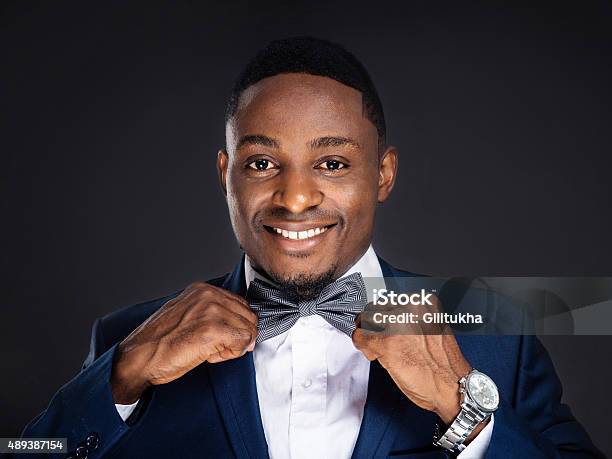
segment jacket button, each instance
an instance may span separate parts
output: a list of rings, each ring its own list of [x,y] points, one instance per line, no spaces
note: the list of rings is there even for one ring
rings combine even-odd
[[[87,447],[83,446],[78,446],[75,451],[75,455],[76,459],[87,459],[88,455],[88,451]]]
[[[88,436],[85,443],[88,449],[97,449],[99,445],[100,441],[99,442],[99,437],[95,432],[91,432]]]

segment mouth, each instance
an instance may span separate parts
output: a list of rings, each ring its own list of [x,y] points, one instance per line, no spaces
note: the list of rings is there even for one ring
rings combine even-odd
[[[289,224],[275,226],[263,225],[267,232],[288,240],[303,240],[314,239],[323,234],[338,224],[336,223],[326,225],[314,224],[309,225],[301,224],[297,225],[287,223]]]

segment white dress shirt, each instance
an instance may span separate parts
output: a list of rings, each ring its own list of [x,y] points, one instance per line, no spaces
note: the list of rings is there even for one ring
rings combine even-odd
[[[261,417],[269,454],[272,459],[331,458],[350,458],[356,443],[362,421],[368,386],[370,362],[354,347],[350,338],[317,315],[300,318],[290,330],[256,345],[253,352],[257,391]],[[383,274],[376,254],[371,245],[360,260],[345,273],[342,278],[358,271],[365,277],[383,278]],[[460,459],[479,459],[484,457],[492,434],[493,418],[470,444],[458,455]],[[246,286],[255,278],[266,279],[254,270],[247,255],[244,266]],[[116,405],[120,415],[125,421],[138,402],[131,405]]]

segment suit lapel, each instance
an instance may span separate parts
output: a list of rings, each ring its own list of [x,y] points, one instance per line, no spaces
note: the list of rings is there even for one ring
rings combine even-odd
[[[373,361],[370,366],[367,400],[364,409],[364,414],[358,437],[353,454],[354,458],[369,458],[375,456],[383,439],[391,423],[392,415],[400,400],[397,393],[393,386],[389,385],[390,379],[386,371],[377,361]],[[393,436],[393,431],[389,433]]]
[[[355,459],[378,457],[386,457],[391,453],[394,446],[404,453],[417,452],[422,452],[432,449],[432,441],[436,423],[438,419],[434,413],[422,409],[410,401],[397,387],[386,371],[378,362],[374,361],[371,365],[367,399],[364,409],[364,416],[353,454]]]
[[[233,448],[238,457],[268,458],[268,450],[260,414],[252,353],[247,353],[243,357],[215,364],[206,365],[220,413]],[[233,272],[228,275],[222,287],[239,295],[244,296],[246,289],[244,277],[244,255],[242,259]]]
[[[417,450],[430,447],[437,417],[434,414],[420,408],[411,402],[397,387],[386,371],[377,361],[372,361],[370,368],[367,399],[364,409],[364,415],[357,442],[353,454],[354,458],[386,457],[391,450],[396,437],[401,430],[403,436],[401,442],[402,450]],[[415,276],[415,274],[399,271],[380,258],[379,259],[384,278]]]

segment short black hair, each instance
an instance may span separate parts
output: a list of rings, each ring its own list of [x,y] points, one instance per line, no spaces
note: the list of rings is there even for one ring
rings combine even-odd
[[[265,78],[285,73],[303,73],[331,78],[362,93],[364,112],[365,116],[374,124],[378,132],[379,144],[384,145],[386,137],[386,126],[382,104],[375,87],[366,69],[358,59],[341,45],[322,39],[311,37],[295,37],[272,41],[255,55],[240,74],[233,87],[225,112],[225,122],[229,121],[235,114],[240,96],[245,89]]]

